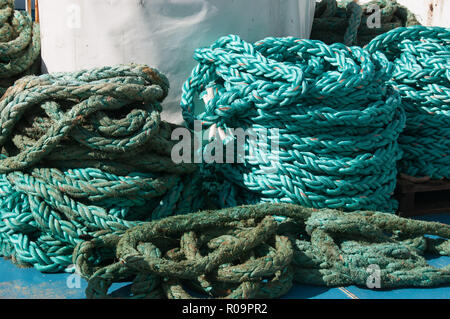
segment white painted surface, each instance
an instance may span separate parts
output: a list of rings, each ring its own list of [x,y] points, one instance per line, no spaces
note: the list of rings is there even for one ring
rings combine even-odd
[[[433,26],[450,27],[450,0],[399,0],[397,1],[411,10],[416,16],[419,22],[423,25],[429,26]]]
[[[193,53],[196,48],[210,45],[221,36],[229,34],[237,34],[247,41],[256,41],[268,36],[295,36],[305,38],[309,37],[315,4],[314,0],[39,0],[41,29],[43,70],[48,72],[71,71],[87,68],[131,62],[147,64],[157,68],[169,77],[171,85],[170,95],[164,103],[163,119],[178,123],[182,121],[179,105],[182,85],[196,64],[192,57]]]

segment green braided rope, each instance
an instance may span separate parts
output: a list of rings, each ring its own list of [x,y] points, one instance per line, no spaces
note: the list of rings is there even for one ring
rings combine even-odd
[[[3,95],[9,86],[13,85],[14,81],[25,75],[38,73],[40,66],[39,58],[40,52],[40,33],[39,24],[33,22],[28,12],[14,11],[14,0],[0,0],[0,95]]]
[[[320,40],[328,44],[340,42],[349,46],[356,45],[362,46],[368,43],[376,36],[398,27],[415,25],[419,24],[414,15],[404,7],[399,4],[394,0],[374,0],[363,5],[359,5],[353,1],[342,1],[338,3],[336,0],[323,0],[317,5],[310,38],[316,40]],[[380,10],[381,25],[378,27],[370,28],[367,22],[373,12],[369,10],[374,5],[378,6]]]
[[[319,41],[290,38],[268,38],[253,44],[245,42],[236,36],[231,35],[218,40],[210,47],[196,50],[194,57],[199,63],[184,86],[181,104],[184,118],[191,127],[196,119],[208,127],[216,125],[225,131],[229,128],[252,128],[256,134],[263,135],[264,130],[279,129],[279,148],[278,159],[274,159],[269,141],[259,141],[267,147],[256,149],[254,157],[247,155],[243,164],[216,164],[215,169],[222,173],[224,177],[243,188],[244,203],[255,203],[249,191],[260,201],[296,203],[308,207],[353,210],[365,209],[392,212],[398,204],[391,198],[396,184],[396,162],[401,155],[397,142],[398,136],[404,127],[405,119],[398,95],[386,82],[391,76],[393,66],[381,53],[369,54],[366,50],[356,47],[349,48],[341,44],[327,45]],[[196,115],[196,97],[205,95],[207,91],[213,91],[215,96],[206,103],[204,113]],[[248,151],[250,147],[249,141],[246,145]]]
[[[144,221],[166,217],[176,212],[185,213],[199,210],[203,200],[198,196],[201,187],[199,177],[192,175],[197,169],[191,164],[174,165],[170,156],[173,145],[170,135],[176,126],[160,121],[160,103],[167,94],[169,86],[166,78],[156,70],[140,65],[120,65],[76,72],[24,77],[9,89],[0,102],[0,145],[3,149],[0,164],[0,255],[12,258],[18,264],[31,265],[43,272],[58,272],[71,264],[72,251],[77,244],[89,238],[100,238],[106,233],[120,233]]]
[[[423,256],[426,252],[435,254],[450,255],[450,225],[410,220],[388,214],[368,211],[349,213],[327,209],[319,210],[288,204],[260,204],[253,206],[244,206],[172,217],[138,226],[119,236],[113,235],[79,244],[74,252],[73,260],[84,277],[89,281],[86,293],[88,298],[109,298],[108,289],[113,283],[125,280],[132,282],[130,298],[192,298],[185,286],[203,295],[215,298],[277,298],[288,292],[294,282],[330,286],[352,285],[365,286],[370,275],[366,269],[373,264],[380,267],[380,282],[383,289],[405,287],[428,287],[450,284],[450,271],[448,267],[440,269],[429,266]],[[110,255],[110,263],[96,264],[92,262],[98,253]],[[442,237],[435,240],[424,237],[425,233]]]
[[[407,119],[405,131],[400,135],[399,143],[404,153],[403,158],[400,162],[400,171],[408,175],[420,177],[427,176],[433,179],[450,178],[450,53],[450,28],[413,26],[408,28],[398,28],[375,38],[366,48],[372,52],[381,51],[395,64],[395,70],[393,76],[393,84],[402,97],[402,105],[406,112]]]

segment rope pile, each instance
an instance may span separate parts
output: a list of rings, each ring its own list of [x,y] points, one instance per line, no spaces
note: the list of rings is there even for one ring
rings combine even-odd
[[[262,201],[295,203],[306,207],[357,210],[364,209],[391,212],[395,210],[397,203],[391,198],[396,185],[396,162],[401,156],[397,140],[405,124],[405,115],[400,106],[400,96],[385,83],[391,76],[393,67],[383,54],[376,52],[372,54],[361,48],[355,47],[350,48],[340,44],[327,45],[320,41],[291,38],[267,38],[254,44],[248,43],[236,36],[230,35],[220,39],[210,47],[196,50],[194,57],[199,63],[184,86],[181,104],[184,118],[190,127],[194,127],[195,120],[201,121],[204,126],[216,131],[216,140],[235,144],[237,139],[227,133],[230,128],[251,129],[258,137],[264,137],[265,132],[278,129],[278,133],[260,139],[255,143],[247,138],[244,164],[214,164],[216,170],[222,172],[224,177],[245,190],[237,192],[248,197],[242,202],[248,204],[256,202],[250,196],[249,191],[257,195],[256,203]],[[195,115],[196,96],[205,97],[205,112]],[[272,139],[278,139],[278,149],[272,147]]]
[[[381,51],[395,64],[395,70],[393,74],[393,85],[402,97],[402,105],[406,112],[407,119],[405,131],[400,135],[399,143],[404,153],[403,158],[399,163],[401,172],[411,176],[420,177],[428,177],[433,179],[450,178],[450,28],[416,26],[393,30],[374,39],[366,48],[372,52]]]
[[[403,287],[429,287],[450,283],[450,266],[440,269],[429,266],[423,257],[424,253],[450,255],[450,225],[404,219],[394,215],[367,211],[350,213],[327,209],[317,210],[289,204],[261,204],[253,206],[244,206],[172,217],[138,226],[129,230],[121,236],[114,235],[79,244],[74,253],[74,261],[83,276],[89,280],[86,292],[88,298],[109,298],[108,290],[113,283],[125,281],[132,282],[129,297],[134,298],[192,298],[190,291],[204,297],[225,298],[277,298],[289,291],[293,282],[333,287],[353,284],[365,287],[370,276],[367,268],[374,265],[379,267],[380,284],[383,289]],[[110,262],[101,264],[95,262],[99,254],[110,256]],[[424,234],[440,235],[440,239],[431,239]]]
[[[185,213],[198,210],[202,202],[198,195],[199,179],[193,174],[197,168],[189,164],[175,165],[171,159],[171,132],[176,126],[160,121],[161,103],[166,96],[169,86],[167,79],[155,69],[139,65],[120,65],[77,72],[25,77],[19,80],[10,88],[0,101],[0,143],[2,156],[0,163],[0,255],[11,258],[19,265],[33,266],[42,272],[59,272],[71,264],[73,248],[85,239],[102,237],[105,233],[114,232],[120,233],[142,221],[163,218],[176,212]]]
[[[39,24],[33,23],[32,19],[28,13],[14,10],[14,0],[0,0],[0,96],[3,95],[7,88],[13,84],[15,80],[26,75],[35,74],[39,71],[40,67],[39,54],[40,56],[40,35]]]
[[[404,7],[399,4],[394,0],[375,0],[360,6],[352,0],[342,1],[338,2],[335,0],[323,0],[316,4],[316,8],[311,35],[310,39],[320,40],[328,44],[337,43],[343,43],[349,46],[356,45],[361,46],[365,45],[378,35],[399,27],[410,26],[419,24],[414,15]],[[372,27],[373,22],[373,14],[378,15],[372,11],[375,6],[380,9],[380,25]]]

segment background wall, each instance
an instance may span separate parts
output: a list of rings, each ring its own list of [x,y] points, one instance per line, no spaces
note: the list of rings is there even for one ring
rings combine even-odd
[[[171,89],[164,103],[163,119],[177,123],[182,121],[179,104],[183,85],[196,65],[193,57],[194,49],[210,45],[220,37],[230,34],[237,34],[246,41],[253,42],[269,36],[293,36],[303,38],[309,37],[315,5],[315,0],[39,0],[40,14],[43,72],[73,71],[88,68],[132,62],[150,65],[157,68],[170,79]]]
[[[398,0],[401,4],[407,7],[416,14],[416,16],[421,24],[429,26],[435,26],[450,27],[450,16],[448,16],[450,13],[450,0]]]

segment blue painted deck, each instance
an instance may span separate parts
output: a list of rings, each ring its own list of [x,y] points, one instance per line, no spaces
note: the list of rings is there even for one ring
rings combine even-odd
[[[26,268],[19,268],[14,265],[8,260],[0,259],[0,298],[25,299],[81,299],[85,298],[84,291],[87,285],[86,281],[69,274],[42,274],[34,269]],[[383,291],[359,288],[355,286],[329,289],[329,288],[298,285],[295,285],[289,294],[283,297],[287,299],[450,299],[450,286],[425,289],[400,289]],[[439,215],[433,215],[419,218],[423,220],[438,221],[450,224],[450,214],[441,214]],[[450,264],[450,257],[440,257],[429,260],[430,265],[441,267]],[[123,285],[114,285],[111,289],[116,290],[123,286]]]

